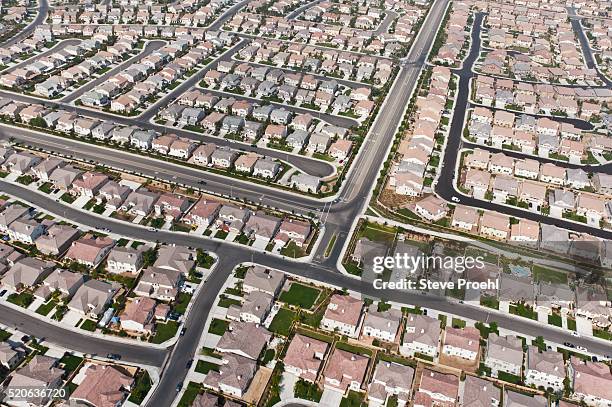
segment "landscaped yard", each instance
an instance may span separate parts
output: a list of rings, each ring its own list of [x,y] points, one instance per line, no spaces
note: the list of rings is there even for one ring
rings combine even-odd
[[[155,334],[151,341],[156,344],[162,343],[174,337],[178,329],[179,324],[175,321],[170,321],[164,324],[156,324]]]
[[[363,402],[364,397],[363,393],[357,392],[350,390],[347,396],[342,398],[340,405],[340,407],[361,407]]]
[[[294,390],[294,397],[312,401],[317,403],[321,400],[322,392],[316,384],[306,381],[300,378],[295,385]]]
[[[5,331],[0,329],[0,342],[3,342],[9,339],[11,335],[9,332]]]
[[[537,313],[535,312],[529,307],[521,303],[520,303],[516,305],[511,305],[509,308],[510,313],[517,315],[534,320],[537,320]]]
[[[16,293],[11,294],[7,299],[10,302],[19,306],[26,308],[32,303],[34,299],[33,295],[27,292],[23,292],[18,294]]]
[[[222,294],[218,302],[218,306],[225,308],[229,308],[232,305],[239,305],[242,303],[236,299],[230,298]]]
[[[229,322],[221,319],[214,318],[211,322],[208,332],[213,334],[222,336],[227,330],[229,326]]]
[[[307,309],[311,309],[318,297],[320,290],[295,282],[293,282],[290,287],[288,291],[282,292],[280,296],[280,301],[287,303],[287,304],[297,306],[301,308]]]
[[[533,265],[532,272],[534,281],[544,281],[554,283],[563,284],[567,284],[568,280],[567,274],[563,272],[558,271],[549,269],[538,265]]]
[[[365,237],[373,241],[385,241],[390,243],[394,240],[395,236],[395,232],[394,228],[375,224],[373,223],[365,223],[363,228],[359,234],[360,237]]]
[[[219,371],[219,364],[212,363],[207,361],[199,360],[196,366],[195,371],[199,373],[206,374],[211,370],[215,371]]]
[[[281,308],[278,312],[274,317],[270,325],[269,329],[271,332],[285,336],[289,335],[292,324],[296,317],[296,313],[295,312],[285,308]]]
[[[68,372],[72,372],[74,371],[79,367],[83,360],[83,359],[84,358],[69,354],[65,354],[60,360],[59,363],[64,365],[63,369]]]
[[[87,319],[81,324],[80,328],[92,332],[96,330],[96,322],[89,319]]]
[[[147,371],[143,369],[138,375],[133,389],[128,400],[133,403],[137,404],[141,404],[149,392],[152,386],[152,382]]]
[[[46,303],[40,306],[35,312],[41,315],[47,316],[51,311],[57,304],[55,301],[51,300]]]
[[[183,292],[182,291],[179,295],[177,300],[173,306],[173,311],[177,313],[183,315],[186,311],[186,309],[192,297],[191,295]]]
[[[185,390],[181,399],[178,404],[178,407],[190,407],[202,388],[200,384],[193,382],[189,382]]]

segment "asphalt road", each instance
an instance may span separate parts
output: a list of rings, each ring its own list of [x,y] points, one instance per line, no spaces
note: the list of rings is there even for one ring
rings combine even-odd
[[[143,50],[137,54],[108,71],[96,79],[90,81],[73,92],[61,99],[61,102],[68,103],[80,98],[83,94],[91,90],[114,75],[126,69],[131,65],[140,61],[165,45],[167,42],[163,40],[153,40],[148,42],[147,42]]]
[[[469,99],[470,91],[469,81],[473,76],[472,67],[479,54],[481,42],[480,36],[483,13],[478,13],[475,18],[471,39],[472,43],[469,54],[464,61],[461,68],[452,71],[459,76],[459,81],[455,109],[451,123],[447,143],[442,161],[441,172],[435,187],[435,192],[449,203],[455,195],[460,198],[462,204],[477,208],[500,212],[518,218],[523,218],[546,224],[553,225],[577,232],[587,233],[600,238],[612,239],[612,231],[594,228],[582,223],[576,223],[550,217],[515,207],[502,205],[462,195],[455,188],[455,172],[458,159],[458,151],[463,147],[462,138],[465,114]],[[594,166],[594,171],[609,172],[612,166],[610,164],[603,166]]]
[[[70,45],[79,45],[82,41],[78,39],[68,39],[60,42],[48,50],[38,54],[10,67],[3,71],[3,73],[10,73],[17,69],[21,68],[27,65],[32,63],[36,60],[43,58],[54,53],[58,52],[62,50],[66,47]]]
[[[49,6],[48,4],[48,0],[38,0],[39,5],[38,8],[38,12],[36,18],[22,30],[16,35],[5,41],[0,43],[0,47],[9,47],[15,44],[24,40],[41,24],[46,20],[48,10]]]
[[[572,7],[567,7],[566,9],[568,13],[572,27],[579,40],[584,58],[586,64],[589,69],[595,69],[597,72],[600,78],[608,87],[612,86],[612,81],[606,76],[602,74],[595,62],[591,47],[582,27],[580,22],[581,17],[577,15],[575,9]]]
[[[238,179],[230,178],[200,169],[171,163],[165,161],[131,153],[120,149],[109,149],[86,143],[47,134],[42,137],[37,133],[24,129],[8,129],[0,126],[0,139],[6,139],[10,137],[34,147],[38,147],[65,156],[74,156],[81,160],[98,162],[102,156],[104,164],[108,166],[139,174],[145,174],[167,182],[177,182],[196,189],[198,188],[217,195],[227,195],[291,212],[293,210],[303,214],[320,210],[322,206],[317,198],[298,194],[290,194],[277,188],[267,188],[261,185]]]
[[[334,171],[333,167],[330,163],[320,160],[304,156],[289,154],[280,150],[268,149],[263,150],[248,144],[236,142],[222,138],[209,136],[172,127],[162,126],[142,119],[138,119],[110,114],[100,110],[90,109],[85,108],[52,101],[43,101],[40,99],[21,94],[3,91],[0,91],[0,97],[26,103],[34,103],[43,104],[51,108],[62,109],[93,118],[127,126],[136,125],[144,129],[150,129],[162,133],[172,133],[182,137],[197,141],[208,143],[213,143],[219,146],[224,146],[245,151],[252,151],[276,159],[287,162],[304,173],[320,177],[325,177],[331,175]],[[45,137],[44,133],[40,133],[40,137]]]
[[[378,298],[382,295],[387,300],[433,308],[467,319],[497,321],[500,327],[535,336],[542,335],[548,340],[562,343],[567,341],[581,344],[596,353],[609,353],[609,344],[590,338],[582,338],[578,340],[565,331],[532,321],[502,314],[494,314],[482,308],[451,302],[447,299],[421,295],[416,293],[395,291],[382,293],[370,285],[336,271],[336,262],[354,219],[361,213],[378,175],[378,169],[385,160],[397,127],[400,122],[411,95],[411,91],[426,60],[429,48],[434,39],[448,0],[437,0],[434,4],[387,98],[390,102],[383,107],[373,125],[371,131],[344,184],[339,201],[331,205],[324,238],[312,263],[300,263],[263,253],[257,252],[246,246],[235,246],[181,233],[160,231],[154,232],[142,227],[110,219],[103,219],[91,214],[68,207],[45,196],[32,193],[24,187],[0,181],[0,190],[18,197],[59,216],[64,215],[73,221],[95,227],[105,227],[115,233],[139,240],[155,240],[201,248],[217,253],[221,258],[221,263],[205,284],[204,289],[196,299],[191,313],[186,323],[187,333],[179,342],[168,361],[159,386],[147,405],[154,406],[169,406],[175,394],[176,384],[184,379],[186,362],[197,352],[197,341],[215,296],[234,264],[250,261],[290,272],[303,277],[357,291],[368,297]],[[339,234],[331,256],[325,260],[320,257],[333,233]],[[459,145],[455,143],[455,149],[447,148],[447,152],[455,150],[449,157],[454,164]],[[57,342],[64,333],[60,332],[55,335],[47,335],[48,341]],[[325,204],[308,202],[309,206],[322,210],[326,208]],[[7,317],[3,311],[0,315],[0,322],[4,322]],[[208,180],[211,175],[203,173],[200,178]],[[82,340],[84,346],[90,339],[84,336]],[[261,187],[253,186],[253,190],[261,191]],[[449,143],[457,138],[450,136]],[[148,364],[156,364],[152,358]],[[178,175],[175,181],[182,182]]]
[[[34,336],[39,339],[46,339],[55,344],[68,349],[103,357],[110,353],[120,354],[123,361],[161,367],[168,352],[164,350],[152,348],[146,344],[133,344],[117,342],[84,335],[64,328],[55,324],[46,322],[13,309],[0,303],[0,321],[5,325]]]

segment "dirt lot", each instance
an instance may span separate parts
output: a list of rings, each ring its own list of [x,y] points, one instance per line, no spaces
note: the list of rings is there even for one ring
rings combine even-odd
[[[269,368],[264,367],[260,367],[257,372],[243,398],[247,403],[256,405],[259,401],[272,374],[273,370]]]

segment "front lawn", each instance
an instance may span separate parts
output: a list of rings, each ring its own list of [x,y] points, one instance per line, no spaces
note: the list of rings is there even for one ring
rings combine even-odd
[[[183,292],[181,292],[178,297],[177,301],[174,303],[173,307],[173,311],[177,313],[183,315],[186,311],[186,309],[192,297],[191,295]]]
[[[219,364],[212,363],[207,361],[199,360],[196,366],[195,371],[202,374],[207,374],[210,370],[219,372]]]
[[[140,405],[143,401],[149,392],[153,384],[151,380],[147,371],[143,369],[139,374],[136,379],[134,386],[134,388],[131,393],[128,400],[133,403]]]
[[[550,269],[536,265],[534,265],[532,269],[533,279],[536,281],[544,281],[554,283],[563,284],[567,284],[568,278],[566,273]]]
[[[7,300],[12,303],[24,308],[26,308],[34,301],[34,297],[31,293],[25,292],[21,292],[23,293],[14,293],[8,296]]]
[[[347,396],[342,398],[340,405],[340,407],[361,407],[363,402],[364,397],[364,393],[357,392],[350,390]]]
[[[294,397],[309,400],[317,403],[321,400],[322,392],[316,384],[306,381],[300,378],[295,385],[294,390]]]
[[[307,309],[311,309],[320,294],[320,290],[299,283],[293,282],[288,291],[282,292],[280,296],[280,301],[284,302],[287,304],[297,306],[301,308]]]
[[[155,334],[151,340],[152,343],[158,344],[162,343],[174,337],[178,329],[179,324],[175,321],[169,321],[164,324],[156,324]]]
[[[221,336],[226,332],[229,327],[229,322],[221,319],[214,318],[211,322],[208,332],[217,335]]]
[[[96,322],[89,319],[87,319],[81,324],[80,328],[91,332],[95,331],[97,326]]]
[[[68,372],[73,372],[77,370],[77,369],[83,361],[83,359],[84,358],[73,355],[66,353],[59,361],[60,365],[63,365],[63,369]]]
[[[41,305],[35,312],[41,315],[47,316],[51,311],[57,304],[55,301],[51,300],[45,304]]]

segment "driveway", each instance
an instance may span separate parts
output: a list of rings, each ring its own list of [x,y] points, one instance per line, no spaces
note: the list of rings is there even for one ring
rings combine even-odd
[[[269,241],[263,238],[256,238],[252,246],[255,249],[263,252],[267,246]]]
[[[319,403],[322,407],[323,406],[335,407],[340,405],[343,395],[340,391],[325,388],[322,395],[321,399]]]

